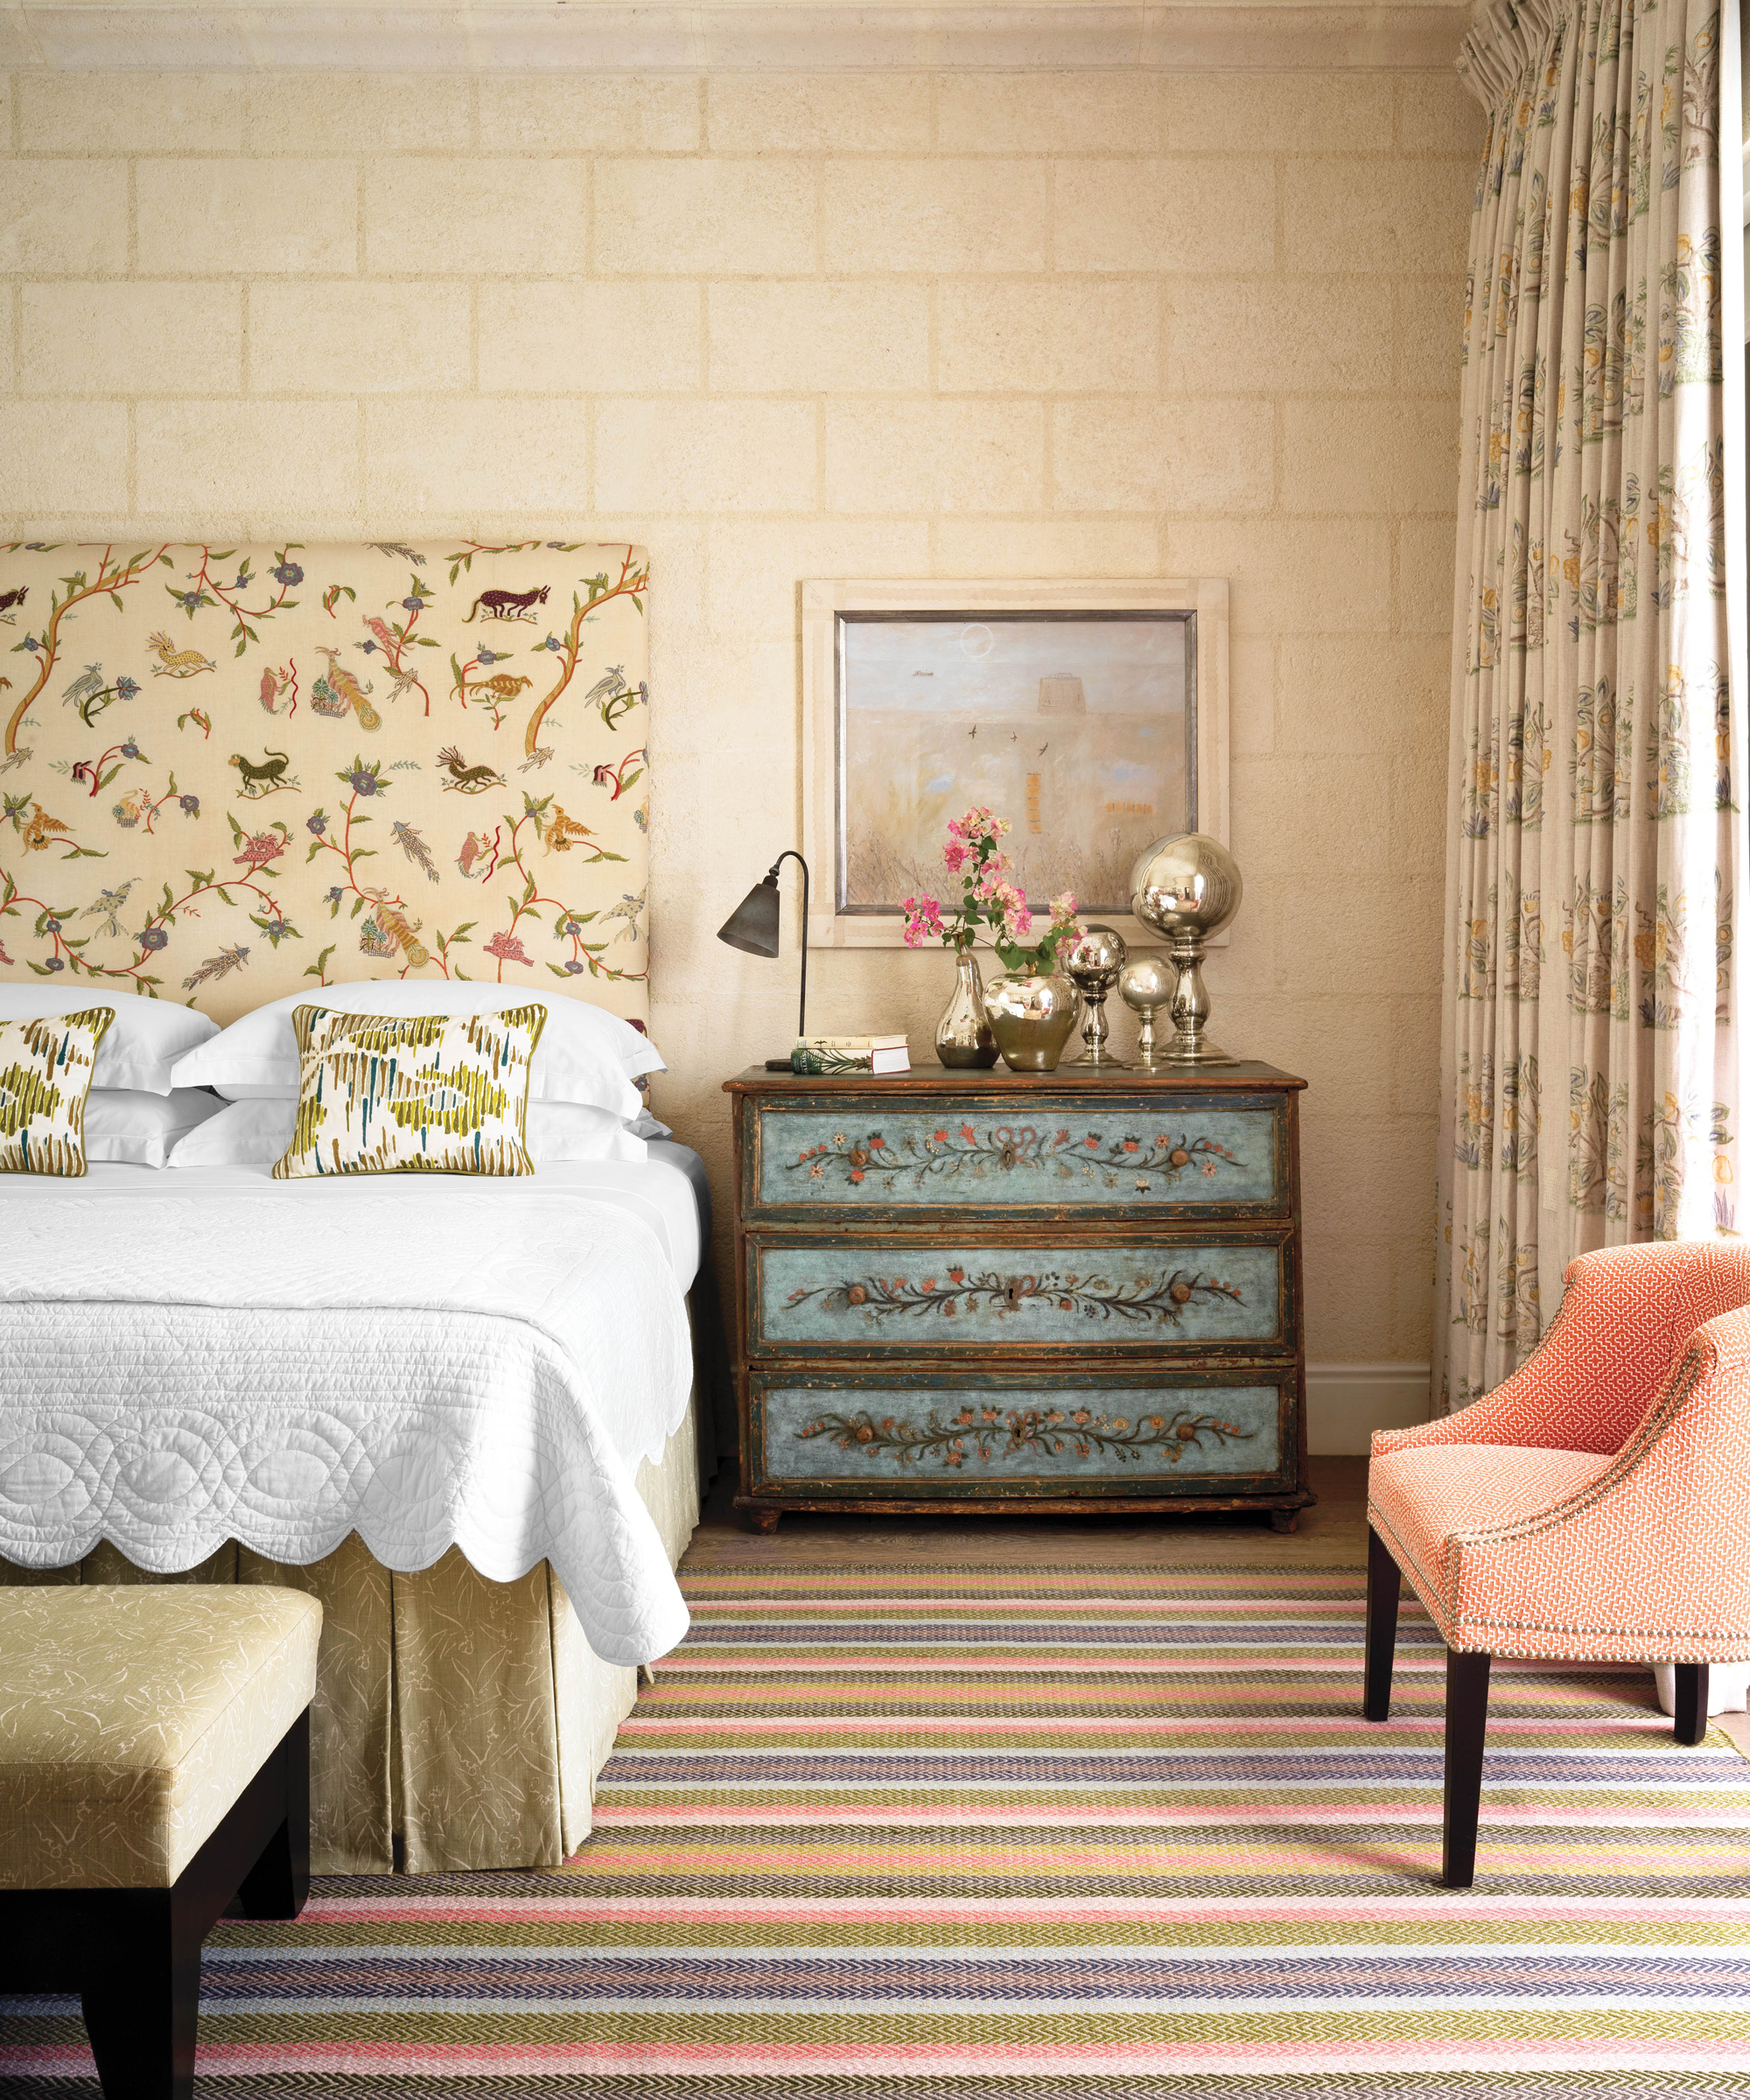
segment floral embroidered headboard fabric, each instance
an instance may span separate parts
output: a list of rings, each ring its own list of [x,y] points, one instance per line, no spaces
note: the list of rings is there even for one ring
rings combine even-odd
[[[417,545],[0,545],[0,977],[107,981],[193,1005],[224,1024],[253,1006],[326,983],[416,974],[569,988],[640,1023],[648,1018],[647,559],[640,549],[540,542],[499,547],[458,541]]]

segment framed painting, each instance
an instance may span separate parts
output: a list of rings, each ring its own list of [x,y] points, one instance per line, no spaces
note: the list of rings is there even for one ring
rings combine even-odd
[[[1228,843],[1228,585],[1222,580],[1040,584],[837,581],[803,584],[804,847],[816,877],[809,944],[838,948],[902,946],[902,897],[947,892],[942,852],[948,819],[986,804],[1012,825],[1004,844],[1034,909],[1066,889],[1075,893],[1082,916],[1112,925],[1130,942],[1147,946],[1157,939],[1130,916],[1128,874],[1138,853],[1158,837],[1198,829]]]

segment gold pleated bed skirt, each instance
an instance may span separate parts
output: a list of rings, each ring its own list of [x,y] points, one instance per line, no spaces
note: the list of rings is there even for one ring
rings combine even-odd
[[[320,1873],[421,1872],[556,1866],[590,1834],[593,1782],[636,1695],[636,1671],[604,1662],[592,1651],[563,1586],[545,1562],[513,1584],[487,1581],[453,1547],[430,1568],[410,1575],[388,1572],[352,1536],[334,1554],[304,1567],[274,1563],[233,1542],[200,1567],[170,1577],[139,1571],[106,1544],[70,1568],[33,1572],[0,1561],[0,1584],[256,1581],[312,1592],[325,1606],[316,1694],[312,1711],[312,1866]],[[640,1465],[636,1485],[676,1564],[699,1519],[696,1395],[658,1462]]]

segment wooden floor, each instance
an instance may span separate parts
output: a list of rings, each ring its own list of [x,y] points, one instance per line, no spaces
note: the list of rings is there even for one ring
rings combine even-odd
[[[741,1530],[729,1506],[733,1483],[720,1474],[682,1567],[904,1564],[927,1560],[941,1564],[1126,1565],[1202,1564],[1215,1565],[1363,1565],[1366,1558],[1366,1459],[1358,1457],[1312,1459],[1311,1484],[1320,1501],[1302,1513],[1295,1533],[1278,1536],[1265,1517],[1254,1515],[1146,1519],[1090,1516],[1070,1521],[1056,1519],[872,1516],[786,1514],[774,1534],[761,1536]]]
[[[1152,1564],[1223,1566],[1365,1566],[1367,1550],[1365,1458],[1313,1457],[1308,1471],[1318,1504],[1302,1512],[1296,1532],[1277,1536],[1264,1516],[1224,1516],[1138,1520],[1094,1516],[1072,1522],[1004,1516],[984,1519],[786,1514],[774,1535],[754,1535],[741,1529],[729,1505],[735,1484],[729,1472],[719,1475],[682,1569],[866,1565],[1145,1566]],[[1716,1721],[1746,1756],[1750,1758],[1750,1715],[1716,1716]]]

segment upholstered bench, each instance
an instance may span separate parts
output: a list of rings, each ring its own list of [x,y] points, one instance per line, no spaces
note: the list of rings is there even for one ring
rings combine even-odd
[[[201,1941],[235,1895],[250,1918],[292,1918],[302,1909],[308,1886],[308,1725],[322,1607],[307,1595],[273,1587],[169,1586],[0,1588],[0,1991],[79,1991],[106,2100],[189,2100],[192,2094]]]

